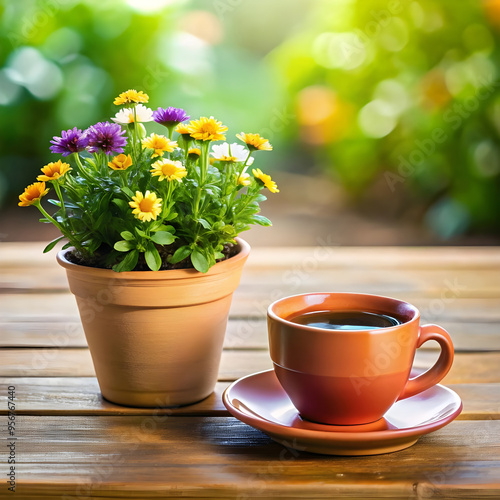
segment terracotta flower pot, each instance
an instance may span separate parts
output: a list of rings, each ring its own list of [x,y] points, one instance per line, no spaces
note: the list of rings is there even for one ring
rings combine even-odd
[[[208,396],[213,390],[216,382],[232,294],[239,284],[242,269],[251,248],[244,240],[237,238],[239,252],[234,256],[215,265],[205,275],[193,269],[154,271],[137,271],[118,273],[111,270],[76,265],[68,261],[65,256],[70,250],[60,251],[57,256],[58,263],[66,269],[70,289],[76,298],[83,326],[102,394],[107,399],[118,404],[143,407],[163,407],[191,404]]]

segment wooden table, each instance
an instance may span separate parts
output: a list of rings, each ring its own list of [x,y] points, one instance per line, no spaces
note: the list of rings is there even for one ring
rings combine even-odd
[[[55,254],[42,255],[43,244],[2,244],[0,250],[0,399],[1,427],[0,496],[16,499],[53,498],[233,498],[402,498],[500,498],[500,248],[340,248],[330,247],[253,249],[233,301],[216,393],[197,405],[173,410],[134,409],[114,405],[101,398],[73,297],[68,292],[65,274],[55,263]],[[411,302],[421,308],[425,322],[436,322],[449,329],[457,349],[454,365],[444,382],[462,397],[465,409],[458,419],[444,428],[421,438],[415,446],[397,453],[368,457],[339,457],[315,455],[284,448],[265,435],[231,417],[222,405],[221,395],[228,383],[242,376],[271,367],[267,349],[265,314],[268,304],[279,297],[309,291],[357,291],[394,296]],[[16,494],[7,491],[7,387],[15,386],[16,420]],[[415,367],[427,367],[437,357],[432,345],[427,345],[417,353]]]

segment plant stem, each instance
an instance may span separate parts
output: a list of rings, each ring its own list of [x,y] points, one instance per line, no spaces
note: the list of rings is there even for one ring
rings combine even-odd
[[[126,170],[121,170],[119,173],[121,181],[122,187],[127,187],[127,180],[128,174]]]
[[[59,183],[57,181],[53,182],[53,186],[55,190],[60,202],[61,202],[61,209],[63,218],[66,218],[66,210]]]
[[[196,220],[198,217],[199,206],[201,195],[206,179],[208,158],[208,151],[209,143],[203,142],[200,147],[200,153],[201,151],[200,160],[200,176],[198,186],[197,195],[194,208],[194,219]]]
[[[53,217],[49,215],[41,205],[40,202],[35,203],[35,205],[46,218],[52,223],[64,234],[63,228],[62,227]]]
[[[134,164],[137,164],[137,150],[136,152],[137,144],[137,119],[136,106],[134,103],[133,108],[134,119],[133,132],[133,137],[134,135],[132,151],[134,158]]]
[[[241,173],[242,172],[244,171],[248,161],[250,158],[252,154],[252,151],[249,151],[249,153],[242,167]]]
[[[78,168],[79,173],[86,179],[91,182],[95,181],[94,180],[86,171],[82,164],[79,156],[78,153],[73,153],[74,158]]]
[[[173,191],[174,185],[173,183],[178,181],[170,181],[168,185],[167,197],[166,202],[170,202],[170,199]]]
[[[247,195],[242,205],[238,211],[237,213],[233,214],[235,217],[240,213],[247,207],[249,203],[255,200],[257,193],[258,195],[258,190],[256,193],[250,194],[247,193]]]

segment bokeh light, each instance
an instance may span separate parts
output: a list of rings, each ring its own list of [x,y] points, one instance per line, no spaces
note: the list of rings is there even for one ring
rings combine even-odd
[[[389,134],[395,127],[397,123],[397,119],[394,108],[387,102],[379,99],[375,99],[364,106],[360,111],[358,117],[358,122],[361,129],[366,136],[374,138],[380,138]]]

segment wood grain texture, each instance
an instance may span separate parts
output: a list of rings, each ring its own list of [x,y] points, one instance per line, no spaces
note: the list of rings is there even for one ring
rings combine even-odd
[[[199,403],[181,408],[167,409],[156,408],[152,409],[126,407],[114,404],[102,398],[96,377],[2,377],[0,381],[0,395],[7,395],[7,387],[12,385],[16,387],[16,398],[17,405],[16,412],[20,415],[143,415],[159,414],[218,416],[230,416],[222,402],[222,393],[230,382],[221,382],[217,383],[214,393],[208,398]],[[447,385],[459,394],[464,404],[464,409],[458,418],[464,420],[495,420],[500,419],[500,383],[493,384],[453,384]],[[7,405],[0,406],[0,415],[7,414]]]
[[[455,421],[445,428],[423,437],[412,447],[397,453],[368,457],[340,457],[320,456],[290,449],[272,441],[265,435],[232,418],[190,417],[167,416],[154,418],[137,416],[65,417],[27,417],[19,418],[18,464],[19,482],[17,495],[42,495],[51,496],[92,494],[96,496],[128,498],[164,498],[181,496],[190,498],[284,498],[333,498],[338,495],[354,498],[497,498],[500,494],[500,447],[490,439],[500,432],[500,421]]]
[[[89,349],[31,349],[27,348],[21,349],[0,349],[0,377],[73,377],[77,376],[86,377],[95,376]],[[500,352],[486,352],[484,353],[457,353],[451,370],[443,380],[443,384],[480,383],[500,383]],[[222,354],[221,364],[219,374],[219,381],[232,381],[252,373],[272,368],[272,364],[268,352],[261,350],[225,350]],[[437,358],[438,351],[418,350],[415,358],[414,367],[418,369],[425,369],[431,366]]]

